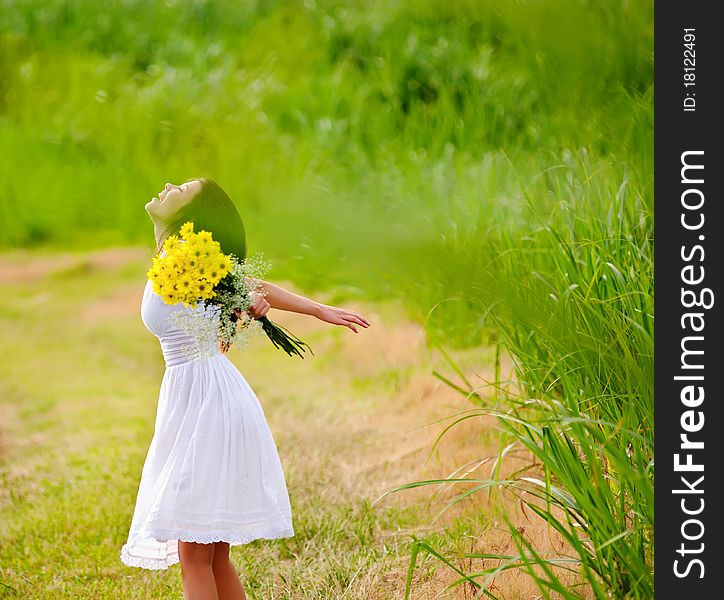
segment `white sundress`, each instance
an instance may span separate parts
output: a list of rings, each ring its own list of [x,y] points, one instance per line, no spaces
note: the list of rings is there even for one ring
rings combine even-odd
[[[147,569],[166,569],[179,561],[178,540],[205,543],[224,541],[234,546],[260,539],[294,537],[289,497],[278,452],[259,400],[239,370],[214,344],[194,353],[189,350],[193,341],[186,333],[168,323],[166,318],[176,310],[192,310],[181,303],[169,305],[153,291],[152,282],[148,279],[143,296],[140,315],[148,330],[159,338],[166,365],[160,389],[153,436],[143,467],[128,538],[120,553],[120,559],[125,565]]]

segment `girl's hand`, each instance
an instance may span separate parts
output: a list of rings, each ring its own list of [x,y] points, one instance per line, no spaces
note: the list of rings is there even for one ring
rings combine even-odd
[[[356,333],[358,332],[357,328],[354,326],[354,322],[366,328],[370,325],[369,321],[356,312],[338,307],[326,305],[322,305],[316,316],[321,320],[333,324],[342,325],[348,327]]]
[[[253,318],[259,318],[266,314],[270,307],[270,305],[263,295],[253,292],[252,291],[252,303],[246,311]],[[230,346],[224,343],[219,339],[217,339],[217,346],[220,352],[224,353],[228,352]],[[243,314],[243,312],[239,309],[235,309],[234,311],[237,317],[241,319]]]
[[[251,295],[252,304],[246,311],[252,318],[259,318],[265,315],[270,308],[270,304],[262,294],[255,292],[251,292],[250,297]],[[239,318],[241,315],[241,311],[238,309],[234,310]]]

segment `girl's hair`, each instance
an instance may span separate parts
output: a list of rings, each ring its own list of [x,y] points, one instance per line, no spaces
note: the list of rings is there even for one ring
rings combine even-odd
[[[194,232],[205,230],[211,232],[213,239],[219,242],[222,252],[226,254],[233,254],[241,261],[246,258],[246,234],[239,212],[230,198],[217,182],[208,178],[190,178],[185,183],[198,180],[201,184],[201,189],[190,201],[175,213],[168,224],[164,226],[159,237],[156,253],[161,253],[165,240],[172,234],[178,235],[181,227],[186,222],[191,220],[194,224]]]

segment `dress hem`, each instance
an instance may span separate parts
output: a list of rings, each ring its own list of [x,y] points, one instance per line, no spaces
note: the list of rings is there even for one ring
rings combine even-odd
[[[235,546],[246,544],[259,539],[277,539],[293,537],[295,535],[293,528],[271,528],[257,531],[251,534],[242,535],[225,532],[214,532],[199,534],[178,530],[164,530],[156,529],[152,530],[148,537],[161,538],[168,540],[202,543],[206,544],[223,541]],[[129,550],[133,543],[125,543],[121,549],[120,558],[121,562],[128,566],[152,570],[165,570],[179,562],[178,552],[171,553],[165,558],[152,558],[132,556]]]

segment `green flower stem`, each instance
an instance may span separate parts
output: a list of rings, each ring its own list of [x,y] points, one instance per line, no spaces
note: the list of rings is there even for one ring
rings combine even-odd
[[[265,316],[258,318],[261,323],[264,331],[272,342],[276,348],[281,348],[291,356],[295,354],[304,359],[304,357],[301,353],[305,351],[303,347],[305,345],[314,356],[314,354],[310,346],[292,334],[285,328],[273,322]]]

